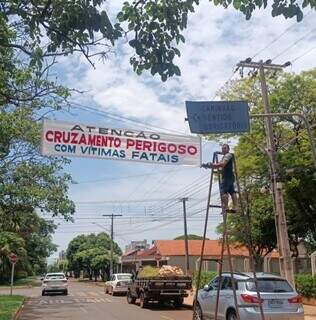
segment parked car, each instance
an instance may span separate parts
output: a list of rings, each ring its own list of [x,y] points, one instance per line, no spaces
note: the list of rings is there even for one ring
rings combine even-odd
[[[286,279],[266,273],[257,273],[259,290],[265,318],[269,320],[304,320],[304,313],[302,303],[302,299],[289,283]],[[253,307],[239,308],[240,320],[261,320],[259,302],[257,295],[256,288],[252,273],[234,273],[238,305],[249,304],[253,304],[258,305]],[[195,320],[214,319],[216,302],[216,297],[219,280],[218,275],[206,286],[198,291],[197,304],[195,310]],[[222,277],[219,304],[218,307],[218,319],[227,320],[235,320],[237,319],[232,287],[233,289],[232,279],[230,273],[223,273]]]
[[[64,273],[47,273],[45,277],[43,278],[42,279],[42,296],[49,293],[61,293],[67,296],[68,292],[68,282],[67,278]]]
[[[132,282],[132,274],[128,273],[115,273],[117,274],[113,274],[110,278],[109,281],[105,282],[105,285],[104,290],[106,294],[110,294],[114,295],[117,293],[126,293],[128,289],[128,285]]]

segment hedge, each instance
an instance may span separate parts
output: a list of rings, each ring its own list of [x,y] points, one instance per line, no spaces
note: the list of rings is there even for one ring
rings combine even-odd
[[[217,272],[209,271],[203,272],[201,272],[201,275],[199,288],[202,288],[212,280],[217,274]],[[193,276],[193,286],[196,287],[197,277],[198,273],[196,271]]]
[[[316,298],[316,276],[312,276],[311,274],[301,274],[295,276],[296,289],[298,292],[298,293],[307,298]]]

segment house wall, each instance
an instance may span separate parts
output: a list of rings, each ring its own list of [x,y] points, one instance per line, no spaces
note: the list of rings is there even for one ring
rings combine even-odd
[[[294,273],[311,273],[311,263],[310,258],[298,258],[293,260]],[[239,272],[247,272],[251,271],[251,268],[248,257],[232,257],[232,262],[234,271]],[[137,270],[139,265],[146,266],[146,265],[157,266],[156,261],[146,261],[138,262],[132,261],[124,262],[123,260],[123,265],[122,272],[132,272],[133,270]],[[168,265],[177,266],[185,270],[185,256],[171,256],[166,260],[158,262],[160,266],[168,264]],[[262,271],[275,274],[280,274],[279,262],[279,258],[270,258],[269,261],[269,265],[265,267],[263,263],[262,268],[256,271]],[[197,272],[199,265],[199,256],[189,256],[189,269],[191,273]],[[204,261],[202,267],[202,271],[218,271],[218,264],[214,261]],[[223,271],[229,271],[229,267],[228,258],[224,257],[223,267]]]
[[[234,270],[240,272],[245,271],[249,271],[244,269],[245,265],[244,260],[249,258],[239,257],[232,257],[232,261]],[[170,256],[167,264],[171,265],[178,266],[185,270],[185,260],[184,256]],[[218,263],[215,262],[217,261],[204,261],[202,267],[202,271],[218,271]],[[189,269],[191,272],[195,272],[198,270],[199,264],[199,256],[190,256],[189,259]],[[223,267],[223,271],[229,271],[229,265],[228,258],[226,257],[224,258]]]

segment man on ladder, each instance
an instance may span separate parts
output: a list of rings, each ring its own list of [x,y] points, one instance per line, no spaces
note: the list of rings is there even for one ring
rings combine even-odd
[[[202,168],[220,169],[221,173],[220,191],[223,208],[227,212],[236,212],[238,209],[238,203],[237,194],[234,187],[235,177],[233,167],[234,162],[233,159],[233,154],[229,152],[230,148],[228,144],[222,144],[222,153],[223,157],[221,161],[217,163],[211,163],[202,164]],[[229,194],[232,200],[233,206],[231,210],[229,208]]]

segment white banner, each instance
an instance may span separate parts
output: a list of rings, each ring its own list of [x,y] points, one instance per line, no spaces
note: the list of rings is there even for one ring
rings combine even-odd
[[[138,161],[148,163],[180,165],[185,165],[200,166],[201,162],[201,141],[199,137],[182,135],[176,135],[135,130],[119,129],[110,128],[48,120],[43,120],[41,153],[44,155],[88,157],[92,158],[118,160]]]

